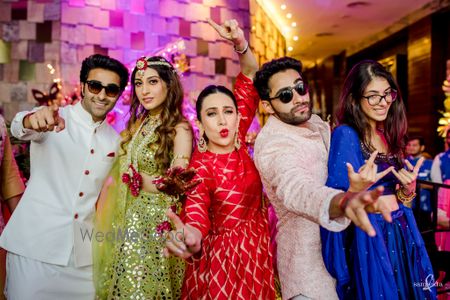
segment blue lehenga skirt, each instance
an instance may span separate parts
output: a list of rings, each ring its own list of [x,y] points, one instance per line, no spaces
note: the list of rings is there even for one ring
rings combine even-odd
[[[325,265],[330,274],[337,280],[336,290],[340,299],[359,299],[363,300],[376,299],[385,299],[389,300],[400,299],[436,299],[436,292],[433,271],[423,240],[419,232],[411,209],[400,204],[400,208],[392,213],[393,222],[389,223],[384,220],[381,214],[369,214],[369,218],[376,232],[376,237],[370,237],[364,232],[352,224],[346,231],[335,233],[321,227],[322,251]]]

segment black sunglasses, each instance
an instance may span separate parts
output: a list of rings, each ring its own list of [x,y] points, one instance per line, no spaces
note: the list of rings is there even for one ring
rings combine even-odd
[[[292,87],[287,87],[282,89],[278,92],[276,96],[268,99],[269,100],[279,99],[282,103],[286,104],[293,100],[294,93],[293,95],[293,90],[295,90],[299,95],[303,96],[307,94],[308,92],[308,88],[307,84],[303,81],[300,81],[297,83]]]
[[[86,82],[89,91],[94,94],[99,94],[103,88],[104,90],[105,88],[105,94],[109,97],[116,97],[120,92],[120,88],[118,85],[114,84],[109,84],[105,86],[103,86],[101,82],[94,80],[90,80]]]

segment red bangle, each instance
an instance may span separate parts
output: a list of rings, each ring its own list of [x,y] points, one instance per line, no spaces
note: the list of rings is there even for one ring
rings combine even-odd
[[[346,192],[342,198],[339,201],[338,205],[342,212],[345,212],[345,208],[347,207],[349,201],[355,193],[350,192]]]

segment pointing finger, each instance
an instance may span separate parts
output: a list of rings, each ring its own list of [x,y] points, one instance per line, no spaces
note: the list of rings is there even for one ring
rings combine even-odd
[[[170,219],[177,229],[182,229],[184,226],[184,224],[177,214],[175,213],[170,209],[168,209],[166,213],[166,216]]]
[[[376,149],[370,156],[367,162],[367,165],[372,165],[374,162],[378,153],[378,152]]]
[[[231,32],[236,32],[238,28],[238,24],[236,20],[232,19],[233,20],[230,20],[229,24]]]
[[[394,171],[394,167],[392,166],[387,169],[379,173],[377,173],[376,177],[376,181],[380,180],[382,178],[392,171],[393,169]]]
[[[355,174],[353,166],[349,163],[346,163],[348,174],[350,176],[354,174]]]
[[[413,170],[415,174],[419,174],[418,173],[425,159],[424,157],[421,157],[416,164]]]
[[[65,127],[65,121],[62,117],[58,117],[57,119],[57,123],[56,132],[58,132],[62,131]]]
[[[207,20],[208,24],[212,26],[216,31],[220,33],[222,29],[222,27],[210,18],[205,19]]]
[[[361,208],[358,208],[356,211],[356,216],[359,220],[361,226],[359,227],[364,231],[368,234],[368,235],[372,237],[376,235],[376,233],[371,223],[365,210]]]

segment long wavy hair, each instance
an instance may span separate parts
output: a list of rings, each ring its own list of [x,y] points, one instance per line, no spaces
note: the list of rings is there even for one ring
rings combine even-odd
[[[179,76],[173,67],[165,58],[158,56],[154,56],[146,59],[149,63],[148,68],[154,69],[165,83],[167,87],[167,95],[163,105],[163,108],[160,114],[161,124],[155,130],[157,137],[156,143],[158,147],[155,153],[155,159],[158,170],[163,171],[170,167],[170,154],[173,150],[174,144],[175,130],[175,126],[181,122],[188,123],[182,113],[183,89]],[[134,82],[137,70],[136,67],[131,74],[132,95],[130,109],[130,117],[126,128],[122,134],[123,138],[121,144],[121,148],[126,155],[126,150],[125,145],[129,142],[136,131],[149,113],[140,103],[135,92],[135,86]],[[165,62],[169,65],[163,64],[151,64],[151,62]]]
[[[386,70],[380,63],[372,60],[364,60],[355,65],[351,70],[345,80],[343,89],[340,96],[337,118],[338,125],[343,124],[349,125],[357,131],[360,139],[369,150],[374,151],[374,147],[370,144],[371,136],[371,129],[366,116],[362,110],[361,105],[362,97],[365,90],[372,80],[377,77],[385,78],[392,89],[395,89],[398,93],[396,100],[390,106],[386,120],[383,123],[384,136],[387,142],[390,154],[401,155],[406,143],[407,123],[404,103],[398,86],[391,73]]]

